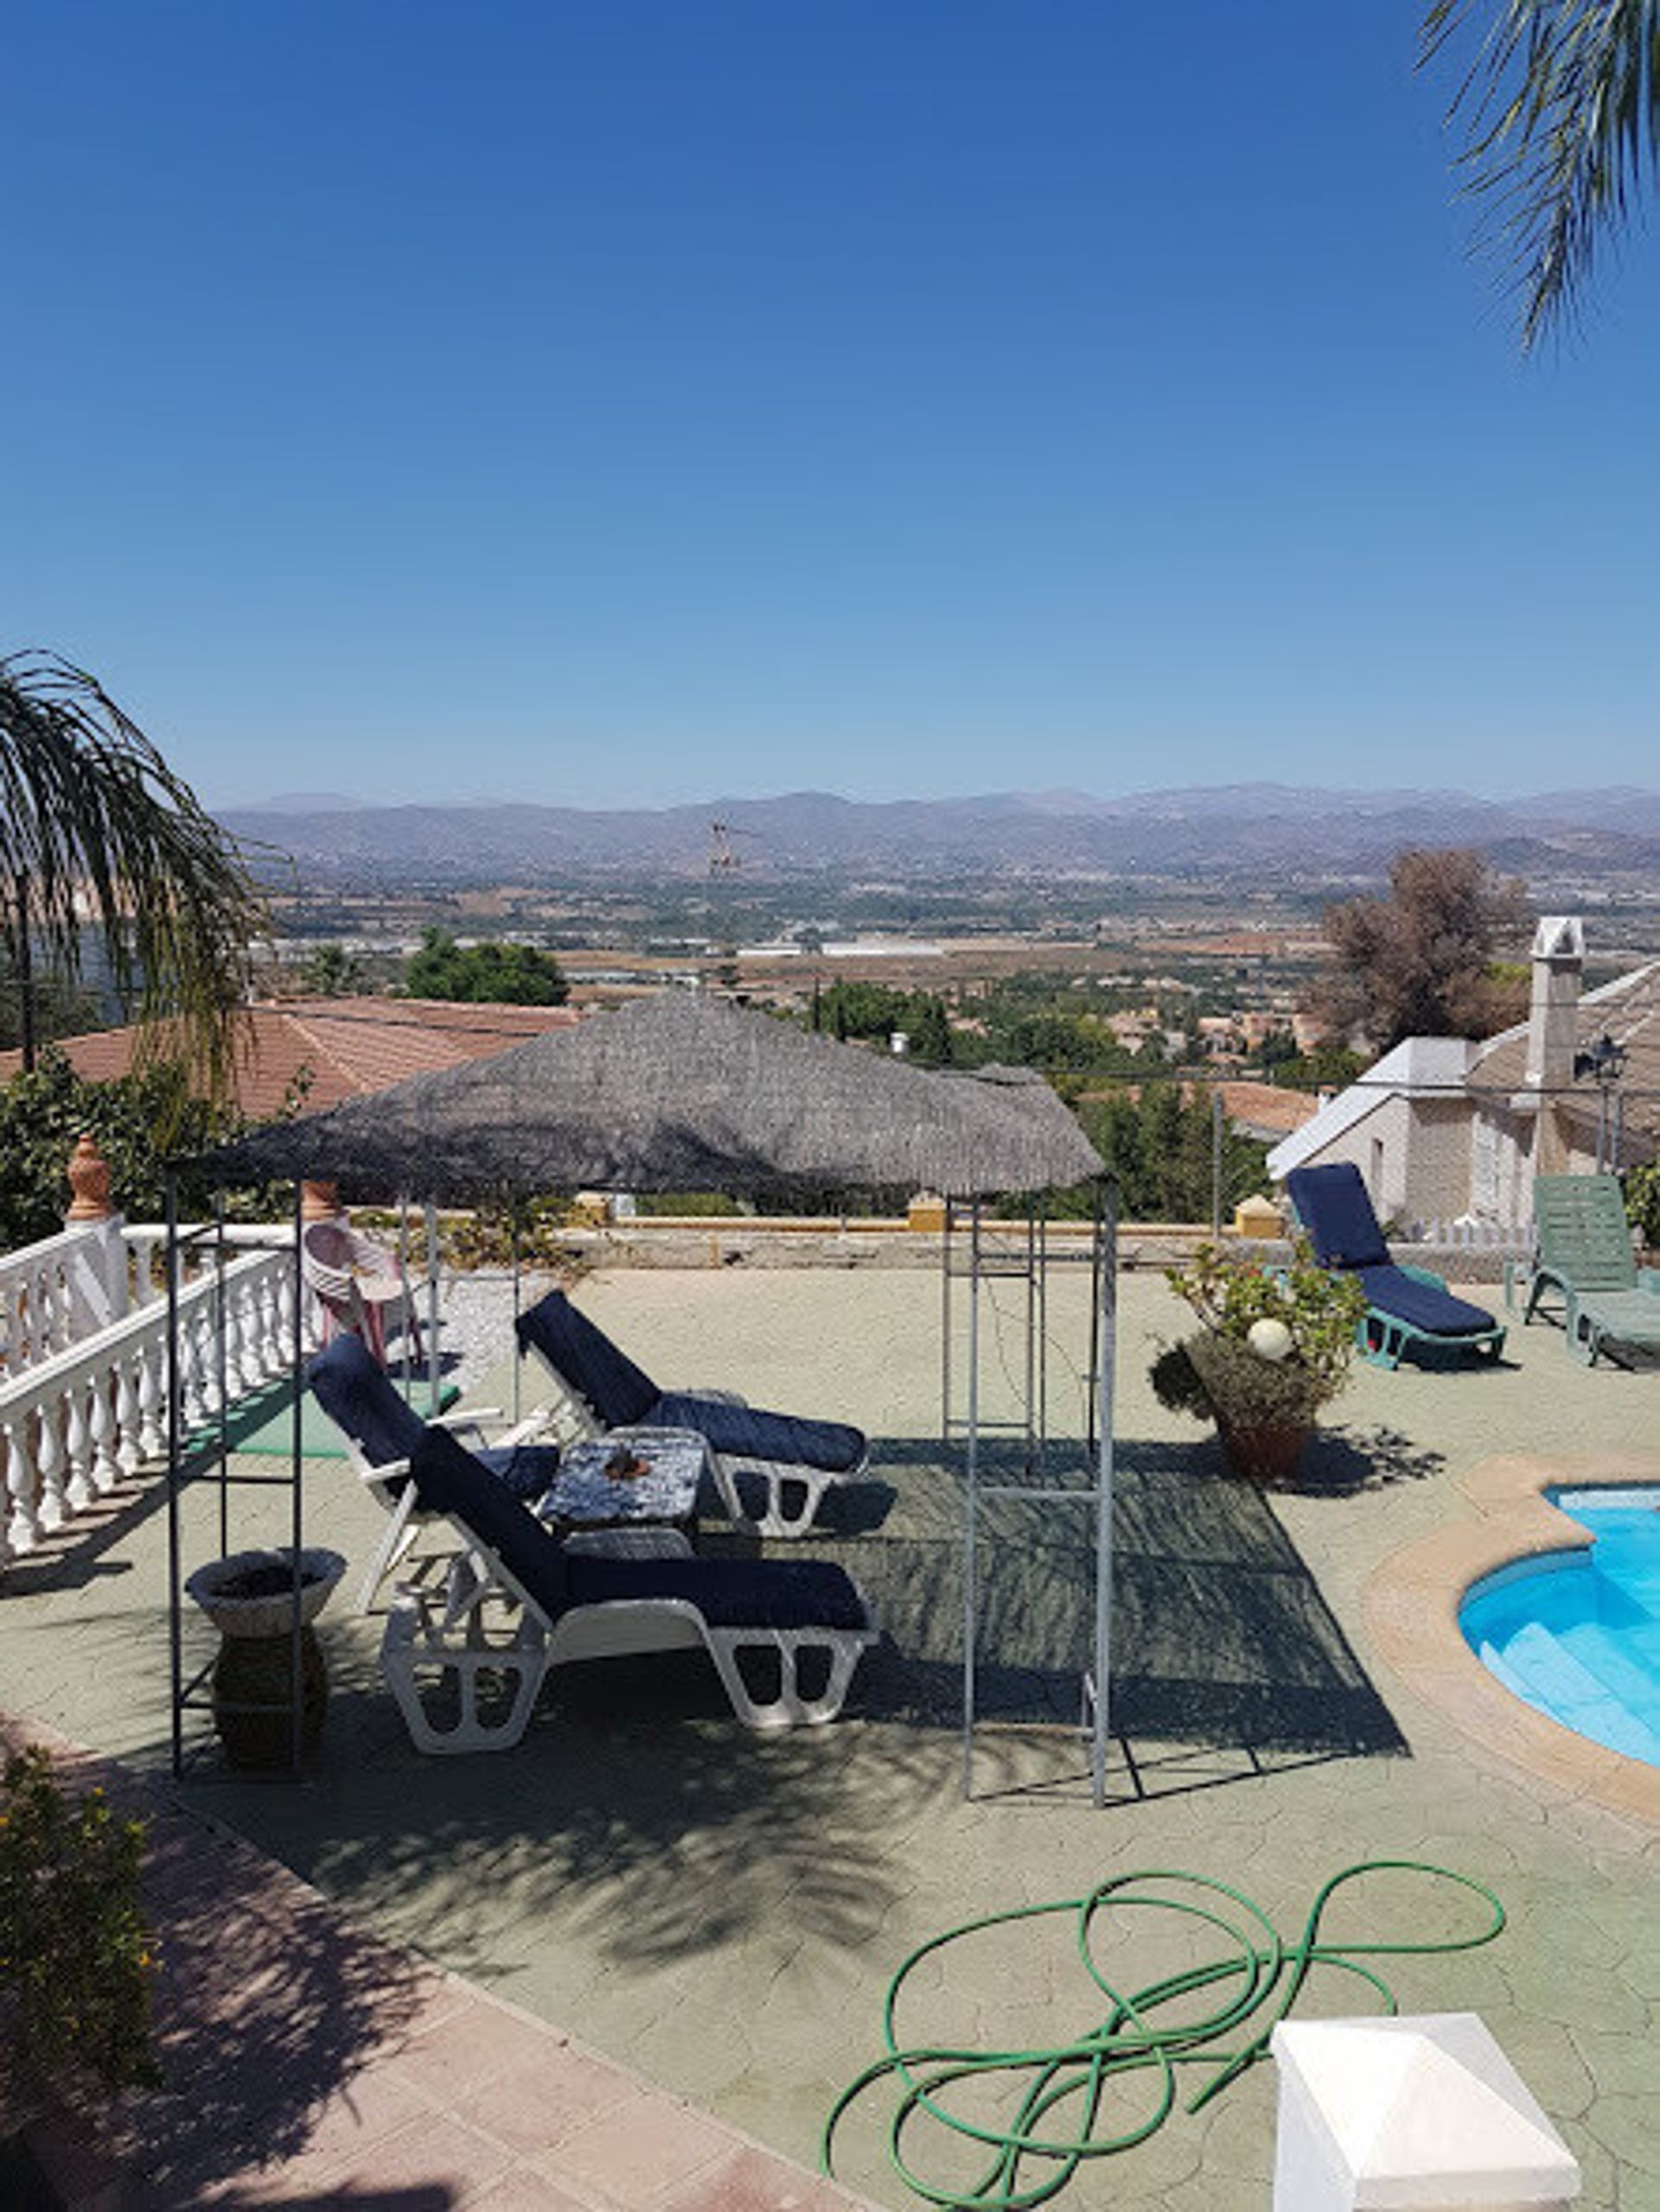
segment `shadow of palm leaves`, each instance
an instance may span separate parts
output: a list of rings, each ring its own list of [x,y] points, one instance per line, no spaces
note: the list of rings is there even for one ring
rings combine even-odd
[[[516,1970],[526,1927],[563,1922],[612,1964],[656,1964],[718,1947],[776,1920],[785,1898],[829,1941],[859,1943],[878,1924],[895,1892],[868,1846],[872,1828],[908,1828],[918,1821],[940,1775],[933,1746],[896,1739],[878,1761],[860,1754],[859,1729],[831,1727],[760,1737],[736,1723],[712,1667],[693,1653],[597,1662],[556,1672],[530,1732],[512,1754],[450,1760],[423,1758],[411,1749],[367,1651],[339,1652],[320,1787],[327,1817],[314,1795],[225,1783],[207,1795],[214,1810],[320,1886],[336,1903],[401,1939],[428,1946],[456,1971],[493,1981]]]
[[[561,1668],[550,1679],[538,1719],[518,1750],[507,1756],[424,1761],[410,1749],[378,1677],[370,1635],[335,1636],[336,1686],[320,1794],[285,1793],[227,1784],[213,1800],[237,1826],[383,1929],[431,1946],[462,1971],[495,1979],[515,1971],[526,1926],[567,1925],[603,1964],[657,1965],[718,1947],[795,1912],[823,1939],[857,1946],[875,1929],[895,1897],[892,1840],[918,1828],[936,1791],[954,1780],[946,1733],[960,1724],[964,1603],[961,1488],[934,1445],[904,1438],[878,1444],[877,1508],[819,1527],[807,1546],[762,1547],[840,1560],[864,1584],[885,1634],[857,1676],[846,1720],[834,1727],[763,1737],[737,1724],[707,1661],[687,1652]],[[1251,1485],[1221,1478],[1212,1447],[1127,1440],[1117,1450],[1114,1726],[1123,1736],[1203,1745],[1339,1755],[1401,1750],[1403,1739],[1268,1501]],[[1093,1513],[1087,1501],[985,1499],[979,1533],[980,1711],[1018,1724],[1075,1724],[1095,1615]],[[711,1529],[709,1550],[754,1552],[754,1541]],[[1016,1471],[1009,1453],[994,1447],[986,1463],[994,1476]]]
[[[343,1922],[319,1900],[286,1888],[274,1898],[258,1858],[220,1834],[207,1839],[189,1814],[161,1800],[137,1807],[148,1820],[144,1892],[160,1954],[156,2013],[164,2086],[120,2099],[110,2115],[110,2143],[127,2176],[121,2202],[153,2212],[200,2202],[220,2183],[297,2154],[309,2141],[322,2107],[349,2087],[373,2053],[401,2039],[431,1992],[431,1979],[408,1955]],[[450,2196],[431,2192],[363,2200],[413,2212],[440,2212]]]

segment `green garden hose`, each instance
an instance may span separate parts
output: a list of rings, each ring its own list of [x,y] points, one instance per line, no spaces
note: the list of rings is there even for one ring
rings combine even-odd
[[[1025,2212],[1052,2199],[1086,2162],[1126,2150],[1152,2134],[1175,2108],[1178,2067],[1209,2069],[1185,2107],[1195,2113],[1267,2051],[1274,2025],[1289,2014],[1313,1967],[1332,1967],[1365,1982],[1388,2013],[1397,2010],[1394,1993],[1367,1959],[1463,1951],[1492,1941],[1506,1923],[1497,1895],[1472,1877],[1421,1861],[1378,1858],[1346,1866],[1322,1884],[1296,1940],[1283,1941],[1261,1909],[1240,1890],[1208,1877],[1172,1870],[1145,1870],[1109,1877],[1085,1896],[1012,1909],[963,1923],[914,1948],[889,1980],[882,2007],[884,2053],[836,2098],[820,2138],[822,2171],[833,2175],[836,2132],[852,2106],[884,2080],[896,2088],[885,2141],[893,2170],[916,2197],[954,2212]],[[1108,2002],[1105,2018],[1072,2041],[1044,2048],[991,2050],[900,2043],[896,2019],[903,1989],[917,1967],[955,1943],[986,1930],[1058,1915],[1074,1915],[1076,1953],[1095,1994]],[[1473,1934],[1419,1941],[1321,1941],[1320,1925],[1332,1896],[1363,1876],[1388,1872],[1420,1876],[1468,1891],[1489,1908],[1488,1922]],[[1095,1922],[1107,1908],[1169,1912],[1198,1922],[1226,1940],[1223,1952],[1126,1993],[1109,1983],[1094,1955]],[[927,2179],[908,2145],[932,2125],[951,2144],[986,2152],[984,2170],[966,2185]],[[962,2083],[1000,2087],[1012,2107],[997,2126],[971,2119],[942,2100]],[[1210,1988],[1220,1992],[1213,2010],[1161,2027],[1159,2011]],[[1122,2117],[1106,2109],[1126,2079],[1135,2081],[1138,2109]]]

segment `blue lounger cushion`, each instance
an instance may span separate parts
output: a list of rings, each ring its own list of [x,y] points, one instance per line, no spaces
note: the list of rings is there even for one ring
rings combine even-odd
[[[425,1423],[357,1336],[342,1333],[310,1362],[306,1374],[312,1393],[330,1418],[356,1444],[371,1467],[409,1461],[426,1431]],[[476,1454],[481,1463],[515,1496],[529,1500],[542,1495],[558,1472],[559,1455],[558,1446],[520,1444],[488,1448]],[[391,1476],[386,1487],[394,1496],[401,1495],[406,1477]]]
[[[604,1427],[657,1425],[654,1411],[662,1393],[610,1338],[561,1291],[553,1291],[519,1317],[514,1327],[521,1348],[535,1348],[586,1401]]]
[[[1389,1265],[1389,1253],[1359,1169],[1347,1162],[1293,1170],[1286,1177],[1286,1191],[1311,1245],[1316,1259],[1323,1267],[1351,1271]]]
[[[1421,1282],[1392,1264],[1363,1266],[1353,1271],[1372,1308],[1428,1335],[1449,1337],[1490,1335],[1496,1326],[1492,1314],[1433,1284]]]
[[[521,1348],[536,1349],[588,1404],[605,1427],[642,1425],[688,1429],[700,1435],[723,1457],[801,1466],[830,1474],[846,1475],[862,1465],[868,1443],[860,1431],[846,1424],[803,1418],[688,1393],[662,1393],[565,1293],[554,1291],[520,1316],[515,1328]]]
[[[712,1628],[865,1629],[869,1616],[854,1584],[841,1567],[822,1562],[610,1557],[595,1553],[567,1554],[550,1532],[479,1468],[473,1457],[444,1431],[428,1429],[411,1457],[411,1470],[422,1506],[453,1516],[493,1552],[552,1622],[570,1607],[626,1600],[682,1599],[694,1605]]]
[[[859,1630],[869,1625],[866,1610],[852,1580],[841,1567],[826,1562],[696,1559],[633,1559],[579,1553],[567,1559],[567,1584],[571,1604],[587,1604],[622,1599],[680,1598],[693,1603],[711,1627],[788,1629],[814,1628]]]
[[[420,1504],[430,1512],[453,1516],[501,1559],[509,1572],[551,1622],[568,1605],[567,1560],[560,1543],[448,1432],[426,1427],[408,1461]]]
[[[868,1445],[860,1431],[844,1424],[795,1417],[687,1393],[669,1393],[657,1400],[649,1420],[653,1426],[691,1429],[702,1435],[713,1450],[725,1456],[770,1463],[785,1463],[837,1474],[850,1474],[860,1466]]]

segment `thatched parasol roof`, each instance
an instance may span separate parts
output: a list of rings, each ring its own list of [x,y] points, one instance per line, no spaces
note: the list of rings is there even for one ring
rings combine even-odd
[[[935,1189],[954,1197],[1030,1191],[1076,1182],[1101,1172],[1101,1163],[1066,1107],[1041,1078],[1021,1068],[936,1073],[698,994],[675,990],[465,1065],[426,1074],[318,1114],[261,1131],[208,1157],[205,1163],[229,1183],[297,1176],[333,1178],[357,1187],[460,1201],[501,1189],[719,1190],[788,1196],[792,1189]]]

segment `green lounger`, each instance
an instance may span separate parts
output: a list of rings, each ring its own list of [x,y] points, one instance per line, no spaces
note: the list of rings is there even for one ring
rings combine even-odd
[[[1524,1326],[1539,1312],[1553,1317],[1559,1304],[1570,1354],[1589,1366],[1612,1344],[1660,1352],[1660,1272],[1637,1268],[1619,1183],[1612,1174],[1540,1176],[1535,1182],[1535,1207],[1538,1248],[1528,1284],[1523,1317]]]

